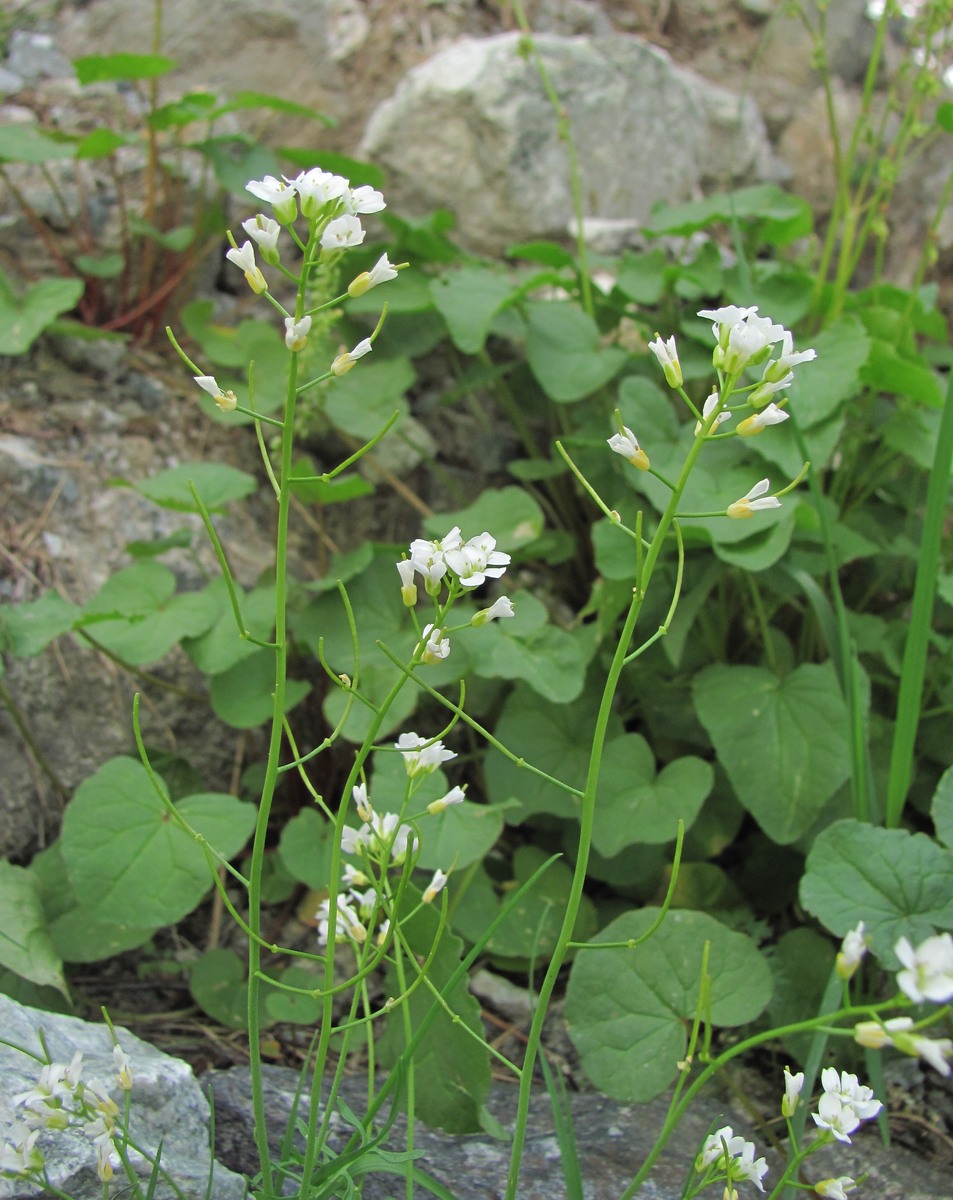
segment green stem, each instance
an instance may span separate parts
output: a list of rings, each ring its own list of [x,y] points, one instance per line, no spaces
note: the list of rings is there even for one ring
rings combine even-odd
[[[265,849],[269,818],[279,772],[286,691],[287,661],[287,558],[294,419],[297,390],[297,355],[290,355],[280,461],[275,578],[275,683],[270,737],[265,777],[260,800],[249,872],[249,925],[252,932],[248,945],[248,1033],[256,1144],[259,1154],[264,1187],[271,1194],[274,1187],[273,1168],[268,1143],[260,1046],[261,897]]]
[[[525,1139],[535,1062],[539,1049],[543,1024],[558,976],[567,955],[582,897],[588,867],[595,813],[596,795],[604,746],[614,699],[641,607],[663,544],[672,525],[689,475],[704,446],[704,438],[696,438],[688,452],[679,477],[649,547],[631,603],[608,672],[592,738],[585,788],[581,803],[580,830],[576,861],[564,917],[553,954],[541,987],[527,1042],[518,1099],[506,1200],[516,1200],[520,1167]]]

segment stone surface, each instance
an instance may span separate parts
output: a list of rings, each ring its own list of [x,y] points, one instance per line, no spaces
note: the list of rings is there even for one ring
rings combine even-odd
[[[189,1200],[205,1198],[210,1165],[207,1101],[187,1064],[153,1048],[121,1027],[116,1027],[118,1041],[131,1060],[134,1077],[129,1136],[152,1153],[162,1141],[162,1165]],[[82,1079],[107,1082],[115,1077],[111,1038],[107,1027],[27,1008],[0,993],[0,1029],[3,1039],[32,1053],[42,1053],[37,1031],[41,1028],[52,1061],[69,1063],[77,1049],[83,1053]],[[101,1200],[104,1190],[96,1175],[94,1146],[79,1128],[42,1133],[36,1147],[43,1152],[50,1181],[74,1200]],[[0,1137],[15,1110],[10,1098],[35,1086],[39,1064],[5,1044],[0,1044]],[[212,1193],[217,1200],[242,1200],[244,1181],[216,1163]],[[19,1200],[50,1194],[12,1179],[0,1179],[0,1199]],[[170,1200],[175,1195],[168,1185],[160,1182],[155,1200]],[[120,1089],[112,1088],[112,1097],[122,1104]]]
[[[390,202],[399,210],[421,217],[436,207],[449,208],[457,217],[460,238],[484,252],[497,252],[521,238],[563,236],[573,216],[566,151],[537,70],[520,55],[519,34],[459,41],[409,73],[369,122],[361,152],[388,170]],[[559,98],[570,117],[579,160],[587,216],[645,219],[656,201],[689,199],[701,188],[774,177],[778,172],[755,104],[676,66],[668,55],[636,37],[576,38],[542,35],[534,39]]]
[[[573,1124],[579,1151],[586,1200],[618,1200],[653,1146],[667,1112],[668,1096],[640,1106],[619,1104],[593,1092],[577,1092],[570,1095]],[[884,1148],[874,1127],[869,1127],[855,1135],[853,1145],[822,1151],[810,1160],[804,1174],[810,1181],[841,1174],[870,1176],[857,1195],[880,1200],[943,1200],[951,1194],[948,1171],[901,1147]],[[457,1200],[502,1200],[509,1163],[509,1142],[484,1134],[452,1136],[417,1126],[414,1147],[422,1153],[418,1165],[442,1183]],[[765,1139],[750,1128],[750,1116],[711,1094],[691,1109],[648,1180],[636,1194],[642,1200],[680,1200],[690,1160],[712,1128],[728,1123],[764,1148]],[[216,1155],[233,1170],[251,1172],[257,1169],[250,1124],[249,1077],[244,1067],[205,1076],[212,1089],[216,1116]],[[519,1191],[520,1200],[559,1200],[566,1195],[560,1152],[547,1096],[540,1090],[532,1105]],[[266,1103],[272,1144],[277,1147],[292,1101],[298,1075],[282,1068],[266,1068]],[[511,1128],[516,1102],[516,1088],[498,1082],[487,1106],[504,1128]],[[363,1200],[384,1200],[403,1193],[396,1176],[371,1175],[363,1186]],[[366,1093],[359,1078],[345,1078],[341,1095],[358,1114]],[[406,1122],[398,1115],[389,1145],[399,1149]],[[769,1154],[768,1190],[779,1174],[778,1160]],[[332,1119],[332,1143],[340,1147],[344,1123]]]

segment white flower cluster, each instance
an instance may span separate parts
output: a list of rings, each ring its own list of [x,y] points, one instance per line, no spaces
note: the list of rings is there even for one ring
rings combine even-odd
[[[706,1184],[723,1178],[726,1184],[725,1196],[736,1195],[732,1184],[744,1181],[753,1183],[760,1191],[764,1191],[762,1181],[768,1170],[766,1161],[763,1157],[755,1159],[755,1145],[734,1133],[732,1127],[726,1126],[717,1130],[707,1138],[695,1162],[695,1169],[699,1174],[706,1173]]]
[[[715,436],[720,426],[732,417],[734,409],[740,407],[755,410],[731,432],[717,436],[751,437],[789,418],[784,408],[785,398],[779,395],[794,380],[793,367],[816,358],[814,349],[794,352],[792,334],[782,326],[757,315],[757,306],[745,308],[730,305],[716,309],[699,311],[698,316],[712,321],[712,331],[716,341],[712,362],[719,374],[720,390],[709,394],[696,421],[695,435]],[[726,507],[726,515],[735,519],[752,517],[755,512],[780,507],[778,496],[766,495],[770,487],[769,479],[760,480],[744,497]],[[656,358],[670,387],[682,390],[683,376],[674,335],[664,342],[659,334],[648,346]],[[608,439],[609,447],[641,471],[651,470],[650,459],[633,432],[619,420],[618,431]],[[738,386],[744,371],[762,365],[761,382],[744,387]],[[743,405],[731,405],[730,401],[734,394],[744,395]],[[772,358],[772,348],[781,342],[777,357]]]
[[[914,1004],[953,1002],[953,936],[946,933],[928,937],[916,949],[905,936],[897,941],[894,951],[903,968],[897,973],[897,987]],[[928,1038],[917,1031],[924,1026],[905,1015],[881,1021],[863,1021],[855,1026],[854,1035],[856,1042],[866,1047],[878,1049],[891,1046],[908,1055],[921,1058],[941,1074],[948,1077],[952,1074],[953,1038]],[[837,970],[846,981],[854,974],[867,949],[863,921],[844,937],[837,959]]]
[[[300,214],[308,223],[310,232],[324,254],[336,254],[362,244],[366,235],[359,216],[380,212],[386,206],[382,193],[369,186],[352,187],[349,180],[316,167],[302,172],[293,179],[270,176],[247,182],[246,189],[254,196],[272,207],[273,217],[261,212],[241,223],[248,239],[239,247],[234,241],[225,258],[241,269],[252,291],[259,295],[268,291],[269,284],[256,259],[256,247],[266,265],[277,266],[282,262],[279,241],[283,228],[291,226]],[[385,253],[370,271],[363,271],[352,280],[347,289],[349,296],[359,296],[382,283],[396,278],[398,270]],[[284,314],[285,343],[290,352],[297,353],[306,347],[313,317],[307,313],[288,314],[275,302]],[[212,397],[221,411],[233,411],[238,404],[234,392],[220,387],[214,376],[196,375],[195,382]],[[342,375],[372,348],[370,339],[364,339],[352,350],[338,356],[331,365],[332,374]],[[297,247],[303,243],[295,236]]]
[[[104,1184],[111,1180],[118,1162],[115,1144],[116,1125],[119,1109],[105,1084],[94,1079],[84,1081],[81,1077],[83,1055],[78,1050],[69,1064],[50,1063],[42,1068],[35,1087],[12,1097],[12,1103],[19,1112],[0,1144],[0,1171],[21,1176],[42,1172],[44,1164],[43,1154],[36,1144],[41,1132],[80,1127],[95,1148],[98,1176]],[[118,1044],[112,1049],[116,1072],[113,1085],[127,1092],[132,1088],[133,1080],[129,1059]]]
[[[357,829],[346,825],[342,831],[341,846],[343,853],[361,859],[361,868],[347,863],[341,880],[348,890],[337,898],[335,940],[361,944],[367,940],[370,928],[375,925],[378,944],[383,944],[390,927],[390,918],[386,914],[387,897],[384,882],[388,869],[403,866],[408,855],[416,855],[419,843],[413,829],[395,813],[377,814],[368,799],[366,783],[353,786],[352,797],[363,824]],[[428,740],[413,732],[400,734],[394,748],[401,753],[409,781],[420,781],[457,755],[437,739]],[[443,796],[427,805],[427,812],[436,815],[465,799],[464,789],[456,785]],[[326,946],[330,931],[330,900],[324,899],[316,914],[319,944]],[[447,883],[448,875],[438,868],[422,898],[423,903],[431,903]],[[372,881],[373,874],[381,881],[375,885]]]

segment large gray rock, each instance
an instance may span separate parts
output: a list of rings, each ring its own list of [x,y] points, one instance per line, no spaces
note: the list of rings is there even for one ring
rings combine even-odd
[[[484,252],[494,252],[519,239],[564,234],[572,216],[566,148],[558,135],[556,119],[534,66],[521,56],[518,33],[456,42],[406,75],[391,98],[373,112],[361,151],[388,170],[388,199],[398,211],[421,216],[441,206],[457,214],[461,239]],[[631,35],[577,39],[544,34],[534,39],[569,116],[581,166],[586,216],[645,219],[656,201],[688,199],[702,187],[774,177],[776,169],[756,105],[675,65],[666,53]]]
[[[130,1138],[152,1153],[162,1143],[161,1164],[189,1200],[204,1200],[210,1171],[209,1105],[188,1064],[153,1048],[119,1026],[116,1034],[132,1065]],[[77,1049],[83,1053],[82,1079],[108,1081],[115,1077],[111,1037],[105,1025],[94,1025],[72,1017],[47,1013],[21,1005],[0,993],[0,1029],[3,1039],[35,1054],[42,1053],[38,1032],[40,1028],[53,1061],[69,1064]],[[103,1188],[96,1173],[94,1147],[81,1130],[72,1128],[59,1132],[43,1131],[37,1144],[43,1155],[51,1184],[75,1200],[101,1200]],[[0,1139],[4,1136],[9,1120],[18,1112],[11,1098],[34,1087],[40,1067],[33,1059],[0,1042]],[[218,1200],[240,1200],[245,1195],[245,1180],[215,1163],[212,1194]],[[14,1179],[0,1179],[0,1197],[21,1200],[49,1193]],[[168,1185],[160,1182],[155,1200],[172,1200],[174,1193]],[[109,1090],[121,1106],[119,1088]]]

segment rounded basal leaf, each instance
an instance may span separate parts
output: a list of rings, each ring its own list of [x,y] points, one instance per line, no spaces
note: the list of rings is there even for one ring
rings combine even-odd
[[[529,325],[526,344],[527,359],[531,370],[545,393],[556,402],[570,402],[592,394],[615,376],[627,360],[627,352],[616,346],[605,347],[601,344],[600,333],[595,321],[576,305],[566,302],[537,302],[529,305]]]
[[[211,678],[209,682],[210,701],[215,714],[228,724],[239,729],[253,728],[269,719],[272,714],[275,682],[274,651],[262,649],[255,654],[241,660],[228,670]],[[285,712],[289,711],[311,691],[311,685],[303,681],[289,679],[286,683],[285,700]]]
[[[275,987],[266,993],[264,1001],[265,1010],[270,1018],[275,1021],[313,1025],[320,1019],[323,1003],[320,999]],[[289,987],[304,989],[315,989],[321,987],[321,979],[315,972],[304,967],[291,966],[276,977]]]
[[[839,938],[863,921],[870,946],[890,969],[898,967],[893,947],[902,935],[916,945],[938,929],[953,929],[953,856],[924,834],[877,827],[850,819],[833,823],[818,836],[808,856],[800,891],[802,904]]]
[[[71,628],[80,611],[76,606],[64,600],[55,591],[48,591],[37,600],[9,606],[0,614],[0,649],[5,649],[19,657],[31,657],[40,653],[51,642]]]
[[[711,738],[717,755],[740,801],[771,839],[783,845],[794,841],[811,827],[826,803],[848,777],[850,769],[846,712],[833,667],[829,664],[802,664],[782,679],[761,667],[717,665],[704,669],[694,682],[694,698],[697,715]]]
[[[6,967],[19,976],[37,985],[54,987],[64,995],[68,994],[62,971],[62,964],[49,934],[34,878],[28,869],[14,866],[5,860],[0,860],[0,967]]]
[[[931,808],[931,814],[938,839],[944,843],[948,849],[953,850],[953,766],[944,772],[937,785]]]
[[[206,952],[193,966],[189,978],[189,986],[192,997],[204,1012],[222,1024],[232,1028],[245,1028],[247,1024],[247,989],[244,964],[234,951],[224,948],[216,948]]]
[[[205,854],[193,838],[174,821],[155,792],[141,763],[121,756],[111,760],[80,785],[65,812],[61,840],[62,858],[72,887],[96,919],[113,924],[155,928],[175,922],[193,910],[211,886],[211,875]],[[227,795],[206,794],[187,797],[176,806],[189,824],[226,858],[239,852],[254,828],[255,807]]]
[[[168,600],[175,592],[176,580],[172,571],[159,562],[143,561],[115,573],[108,578],[98,593],[83,608],[81,623],[86,623],[86,618],[93,617],[119,616],[128,618],[141,617],[153,612]]]
[[[230,502],[244,497],[255,491],[257,485],[254,476],[222,463],[185,463],[167,470],[134,485],[136,490],[159,506],[177,511],[198,512],[189,484],[193,483],[202,501],[209,510],[217,509]]]
[[[370,359],[365,358],[349,373],[335,379],[322,399],[322,406],[328,418],[338,430],[362,440],[368,440],[376,436],[392,417],[395,410],[403,417],[410,411],[406,395],[417,379],[412,363],[405,357],[375,359],[373,354]]]
[[[488,487],[469,507],[451,513],[432,516],[425,519],[424,528],[429,537],[442,538],[453,526],[459,526],[464,539],[475,536],[486,529],[496,539],[498,551],[511,552],[535,540],[542,533],[545,522],[544,514],[535,499],[524,489],[512,486],[497,489]]]
[[[573,787],[581,789],[584,783],[590,748],[589,735],[597,708],[597,699],[589,692],[570,704],[555,704],[545,700],[523,685],[517,685],[505,704],[494,733],[500,742],[526,762]],[[578,818],[580,810],[579,798],[490,749],[484,770],[491,797],[496,804],[514,798],[519,804],[507,817],[508,824],[518,824],[537,812],[564,818]],[[621,721],[612,716],[609,728],[610,735],[621,732]]]
[[[200,592],[178,593],[156,606],[154,611],[132,618],[119,618],[96,622],[89,631],[96,641],[123,661],[136,665],[142,665],[157,662],[183,639],[198,637],[210,629],[219,613],[219,601],[207,589]]]
[[[608,742],[603,756],[593,832],[593,845],[601,855],[611,859],[627,846],[638,844],[662,844],[676,839],[678,819],[684,820],[686,829],[691,826],[713,785],[714,773],[711,765],[692,755],[677,759],[657,774],[654,757],[645,739],[637,734],[628,734]]]
[[[711,943],[707,968],[711,981],[711,1020],[717,1026],[737,1026],[754,1021],[769,1003],[772,988],[770,973],[753,941],[702,913],[679,910],[669,912],[659,930],[636,950],[581,951],[573,964],[567,991],[566,1016],[572,1040],[578,1049],[587,1075],[600,1090],[619,1101],[647,1102],[671,1085],[687,1049],[688,1027],[695,1014],[705,942]],[[616,918],[592,942],[614,942],[640,937],[658,916],[658,909],[645,909]]]
[[[315,890],[326,889],[330,882],[330,865],[333,827],[325,817],[314,809],[304,809],[289,820],[282,830],[278,850],[281,861],[288,872],[297,880]]]
[[[259,648],[252,641],[240,638],[223,577],[218,578],[204,590],[215,599],[215,621],[201,636],[183,639],[183,648],[195,664],[204,674],[213,675],[223,673],[240,661],[258,652]],[[246,593],[238,586],[238,594],[242,617],[246,627],[252,635],[262,641],[272,640],[275,612],[275,591],[273,586],[263,586]]]
[[[479,629],[476,637],[468,642],[472,649],[475,673],[484,678],[520,679],[544,698],[560,704],[577,699],[583,688],[586,670],[593,646],[591,626],[567,631],[551,625],[523,634],[512,627],[513,623],[508,620]]]
[[[505,273],[483,266],[462,266],[436,278],[430,283],[434,305],[444,318],[453,343],[465,354],[476,354],[482,349],[494,316],[514,290],[514,284]]]

